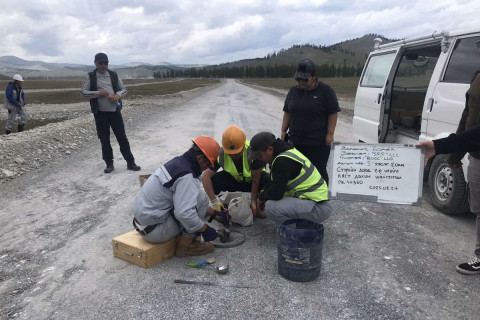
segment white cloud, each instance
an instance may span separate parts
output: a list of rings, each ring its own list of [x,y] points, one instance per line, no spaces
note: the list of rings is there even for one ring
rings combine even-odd
[[[100,51],[107,52],[112,63],[120,63],[136,61],[154,63],[163,61],[175,63],[220,63],[242,59],[260,57],[279,49],[302,43],[330,44],[361,36],[367,33],[378,33],[390,38],[401,38],[422,35],[441,30],[450,30],[478,26],[478,13],[480,9],[480,1],[430,0],[419,1],[407,0],[400,2],[392,0],[379,1],[369,0],[305,0],[300,2],[291,0],[269,1],[240,0],[224,1],[217,0],[205,1],[181,0],[148,1],[132,0],[106,0],[99,2],[94,0],[68,1],[31,0],[20,3],[4,1],[0,15],[0,55],[14,55],[27,60],[41,60],[51,62],[68,62],[92,64],[94,54]]]

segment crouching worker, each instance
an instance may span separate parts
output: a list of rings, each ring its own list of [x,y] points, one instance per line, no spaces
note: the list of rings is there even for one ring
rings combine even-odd
[[[206,170],[202,176],[202,184],[215,210],[222,211],[223,205],[220,201],[217,196],[221,191],[236,192],[251,192],[251,201],[250,208],[254,217],[257,213],[256,202],[258,193],[263,185],[267,182],[269,178],[267,173],[263,171],[264,165],[261,161],[247,161],[248,158],[250,141],[246,140],[246,135],[239,127],[232,125],[223,132],[222,139],[222,146],[219,157],[215,162],[213,167]],[[257,216],[262,218],[261,213]],[[221,167],[224,170],[218,171]]]
[[[206,254],[213,251],[215,246],[210,242],[217,238],[217,231],[204,223],[203,219],[208,216],[214,217],[218,214],[209,205],[208,198],[204,191],[200,189],[200,177],[203,171],[210,167],[218,156],[220,147],[218,143],[212,138],[207,136],[199,136],[193,140],[193,146],[182,155],[174,158],[166,163],[154,172],[145,183],[135,198],[133,206],[134,216],[133,224],[137,231],[142,234],[144,239],[149,242],[156,243],[164,242],[178,236],[175,256],[193,256]],[[197,241],[195,237],[201,234],[205,242]]]
[[[258,209],[265,212],[268,217],[278,224],[291,219],[303,219],[321,223],[331,215],[332,209],[328,201],[328,190],[327,185],[314,165],[300,152],[289,143],[277,138],[269,132],[260,132],[253,137],[250,144],[251,150],[249,161],[258,159],[265,163],[270,163],[270,182],[261,191],[258,197]]]

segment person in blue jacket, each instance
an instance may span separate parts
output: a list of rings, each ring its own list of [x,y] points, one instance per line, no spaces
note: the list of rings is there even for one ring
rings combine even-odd
[[[23,79],[21,75],[15,74],[13,77],[13,82],[9,82],[6,88],[5,93],[5,99],[4,108],[8,110],[8,113],[6,125],[6,133],[7,135],[11,133],[17,114],[20,118],[18,124],[18,132],[22,132],[27,122],[27,114],[25,110],[25,98],[22,86]]]

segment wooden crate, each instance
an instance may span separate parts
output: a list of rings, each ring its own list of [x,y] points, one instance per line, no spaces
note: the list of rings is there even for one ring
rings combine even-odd
[[[163,243],[156,244],[145,241],[139,233],[135,230],[129,232],[116,237],[112,240],[113,254],[116,257],[135,264],[145,268],[149,268],[168,258],[173,256],[175,254],[176,242],[175,238]]]

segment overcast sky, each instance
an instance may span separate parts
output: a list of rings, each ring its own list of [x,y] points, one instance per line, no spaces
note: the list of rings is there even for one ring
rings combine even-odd
[[[269,53],[297,44],[310,43],[320,45],[327,45],[373,33],[381,34],[389,38],[401,38],[423,35],[442,30],[455,30],[480,26],[480,0],[471,1],[453,0],[324,0],[292,0],[264,1],[235,0],[217,1],[155,0],[147,1],[125,0],[91,0],[87,1],[49,0],[20,1],[0,0],[0,56],[13,55],[26,60],[39,60],[47,62],[62,62],[92,64],[94,54],[101,51],[108,53],[111,63],[143,62],[154,63],[165,62],[188,64],[215,64],[249,58],[262,57]]]

